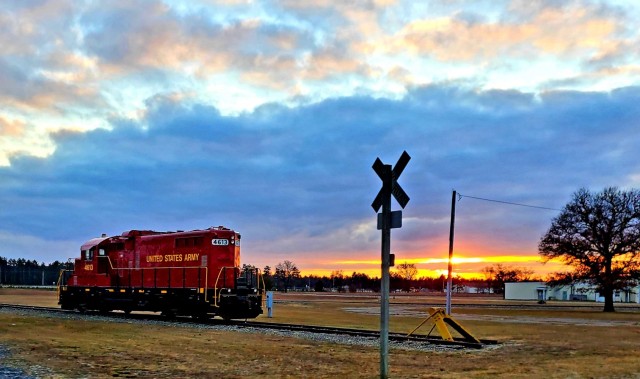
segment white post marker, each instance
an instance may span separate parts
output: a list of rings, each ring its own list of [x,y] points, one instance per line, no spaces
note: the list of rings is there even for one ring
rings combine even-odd
[[[268,314],[268,318],[272,318],[273,316],[273,291],[268,291],[266,294],[266,303]]]

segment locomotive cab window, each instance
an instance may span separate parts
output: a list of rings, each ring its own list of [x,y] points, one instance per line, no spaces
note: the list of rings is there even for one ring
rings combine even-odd
[[[84,250],[84,259],[87,260],[92,260],[93,258],[94,252],[94,248],[90,248],[92,249]]]

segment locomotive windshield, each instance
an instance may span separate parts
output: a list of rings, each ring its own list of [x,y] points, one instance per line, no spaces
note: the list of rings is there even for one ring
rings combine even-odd
[[[83,255],[85,260],[92,260],[93,258],[94,252],[94,248],[92,248],[83,251]]]

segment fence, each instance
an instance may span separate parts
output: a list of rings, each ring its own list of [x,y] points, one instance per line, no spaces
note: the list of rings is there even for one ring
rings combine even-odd
[[[55,285],[57,282],[59,274],[59,269],[55,268],[31,268],[11,266],[0,266],[0,285]]]

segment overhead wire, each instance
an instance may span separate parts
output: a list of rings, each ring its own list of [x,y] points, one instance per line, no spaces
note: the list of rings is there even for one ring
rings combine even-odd
[[[467,195],[465,195],[458,193],[458,201],[462,199],[464,197],[478,200],[498,203],[510,205],[526,207],[546,210],[559,211],[563,211],[560,209],[533,205],[518,203],[505,201],[478,197]]]

